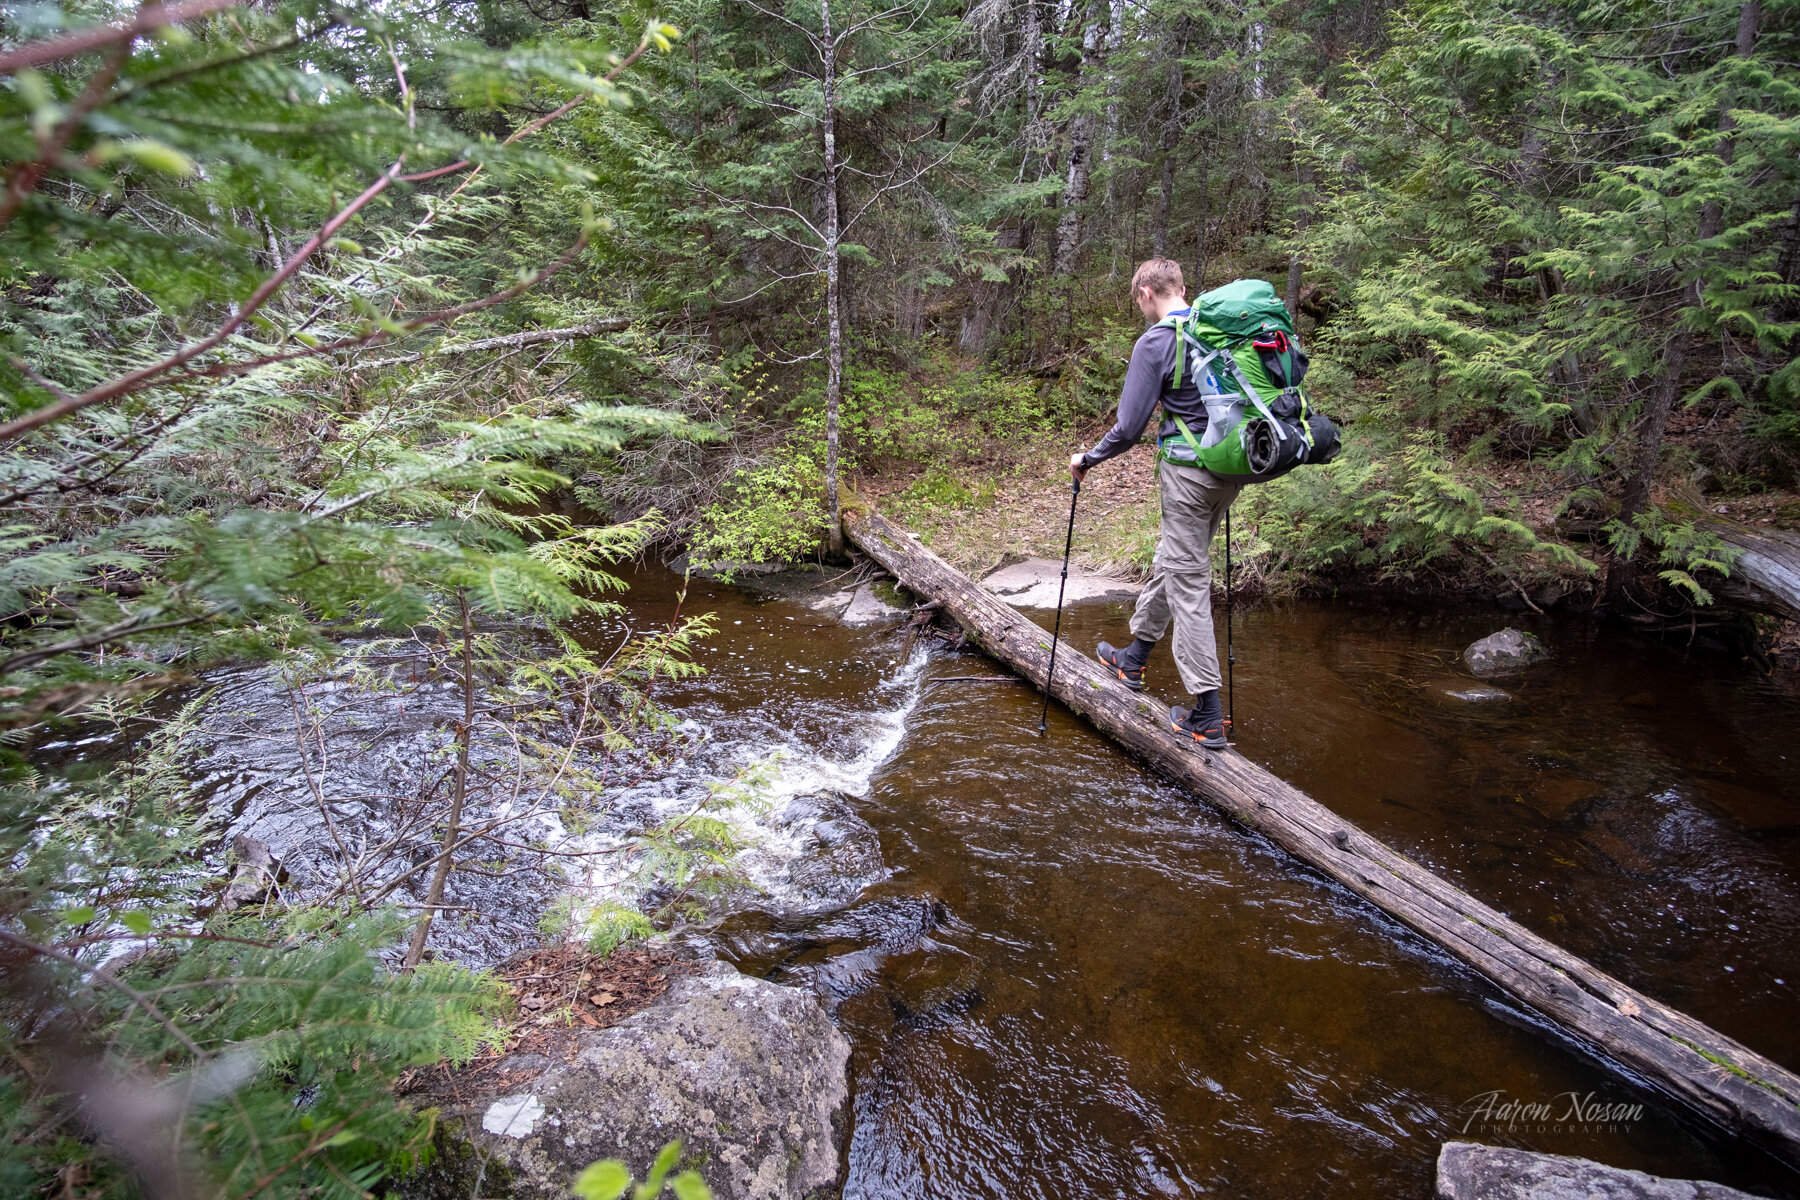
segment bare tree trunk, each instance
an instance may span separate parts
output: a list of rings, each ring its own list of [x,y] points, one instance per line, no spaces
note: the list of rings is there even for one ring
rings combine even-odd
[[[1106,77],[1107,102],[1101,154],[1106,191],[1107,239],[1112,252],[1108,279],[1116,279],[1118,275],[1119,224],[1118,181],[1112,165],[1114,146],[1117,141],[1120,121],[1117,74],[1109,68]],[[1123,38],[1124,0],[1109,0],[1109,28],[1105,41],[1107,62],[1111,64],[1116,58]]]
[[[1203,285],[1207,253],[1207,231],[1210,169],[1203,145],[1196,156],[1199,164],[1200,178],[1199,201],[1196,214],[1195,261],[1191,289],[1196,297],[1204,290]]]
[[[464,707],[463,718],[458,728],[455,766],[453,771],[451,803],[436,865],[427,892],[424,908],[403,961],[403,970],[412,971],[421,961],[429,931],[442,902],[447,881],[453,867],[456,847],[461,839],[461,820],[469,783],[469,751],[474,721],[475,697],[472,616],[466,593],[458,592],[462,629],[462,683]]]
[[[1777,261],[1777,275],[1780,282],[1792,285],[1800,283],[1800,196],[1797,196],[1791,215],[1782,236],[1781,245]],[[1790,300],[1777,301],[1775,310],[1780,319],[1789,319],[1792,314],[1800,313],[1800,300]]]
[[[1181,127],[1181,101],[1183,82],[1181,55],[1185,53],[1185,33],[1169,66],[1160,143],[1162,155],[1160,189],[1152,227],[1153,255],[1159,258],[1168,257],[1168,228],[1173,202],[1173,194]]]
[[[843,352],[840,313],[840,293],[838,165],[835,136],[835,65],[836,45],[831,25],[830,0],[820,0],[822,27],[822,115],[826,197],[825,252],[827,284],[828,374],[826,397],[826,494],[829,524],[828,545],[833,560],[843,556],[843,538],[839,490],[839,412],[842,388]]]
[[[1268,216],[1268,182],[1263,172],[1266,144],[1268,137],[1268,114],[1264,106],[1267,96],[1267,66],[1265,57],[1267,30],[1265,22],[1259,16],[1249,20],[1246,41],[1246,57],[1249,62],[1250,72],[1246,87],[1250,107],[1249,120],[1246,124],[1242,152],[1247,180],[1253,193],[1255,227],[1265,228]],[[1261,0],[1251,0],[1246,6],[1246,16],[1251,5]]]
[[[1084,111],[1072,117],[1068,131],[1068,154],[1052,273],[1066,273],[1072,270],[1081,247],[1084,231],[1083,207],[1089,196],[1095,123],[1093,115]],[[1097,3],[1084,33],[1082,62],[1078,82],[1078,88],[1089,79],[1102,60],[1100,23],[1097,18]]]
[[[1158,258],[1168,257],[1168,227],[1172,205],[1175,168],[1175,147],[1171,144],[1174,140],[1171,129],[1166,128],[1163,135],[1163,156],[1159,194],[1152,227],[1153,255]]]
[[[1310,168],[1303,162],[1297,166],[1298,181],[1301,187],[1295,214],[1296,238],[1302,237],[1310,222],[1311,208],[1311,198],[1308,186],[1311,181]],[[1298,311],[1298,304],[1303,272],[1303,260],[1299,251],[1295,249],[1290,254],[1285,293],[1285,302],[1291,319]]]
[[[1021,31],[1021,54],[1025,63],[1026,118],[1025,135],[1026,158],[1037,158],[1038,178],[1042,177],[1043,162],[1041,154],[1045,141],[1041,118],[1041,56],[1044,42],[1040,9],[1041,0],[1025,0],[1025,14]]]

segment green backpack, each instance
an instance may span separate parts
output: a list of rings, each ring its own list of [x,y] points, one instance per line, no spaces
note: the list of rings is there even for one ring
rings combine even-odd
[[[1181,417],[1174,418],[1180,434],[1159,443],[1159,459],[1180,465],[1199,465],[1226,479],[1266,482],[1304,463],[1321,464],[1331,461],[1341,448],[1339,429],[1329,418],[1314,410],[1301,384],[1309,361],[1296,336],[1289,313],[1271,285],[1262,280],[1238,280],[1199,296],[1186,316],[1171,316],[1160,323],[1175,329],[1176,351],[1170,386],[1179,388],[1184,376],[1197,382],[1208,411],[1208,426],[1198,440]]]

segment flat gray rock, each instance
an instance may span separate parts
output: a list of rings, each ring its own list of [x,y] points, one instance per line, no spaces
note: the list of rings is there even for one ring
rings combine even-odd
[[[873,583],[865,583],[857,588],[847,607],[842,611],[841,618],[846,624],[861,625],[874,623],[903,616],[902,610],[879,596]]]
[[[547,1067],[527,1083],[512,1083],[504,1094],[483,1096],[456,1112],[477,1159],[489,1162],[480,1194],[549,1200],[566,1200],[575,1175],[595,1160],[618,1157],[640,1178],[664,1143],[681,1138],[684,1164],[698,1170],[720,1200],[801,1200],[836,1184],[839,1162],[836,1127],[846,1101],[848,1045],[811,991],[779,986],[745,975],[719,961],[687,967],[651,1006],[610,1028],[583,1032],[573,1059],[552,1064],[521,1058],[518,1067]]]
[[[1437,1195],[1440,1200],[1756,1200],[1750,1194],[1720,1184],[1691,1180],[1671,1180],[1636,1171],[1608,1167],[1587,1159],[1544,1154],[1465,1142],[1445,1142],[1437,1162]]]
[[[1034,608],[1052,608],[1056,607],[1062,564],[1060,560],[1035,558],[1003,567],[984,578],[981,583],[992,593],[1015,607]],[[1063,598],[1065,603],[1091,600],[1135,596],[1141,589],[1141,585],[1088,572],[1071,566]]]
[[[1516,673],[1537,662],[1550,657],[1548,649],[1533,635],[1515,629],[1507,628],[1471,644],[1463,653],[1463,660],[1470,671],[1478,677],[1485,678]]]
[[[834,616],[841,616],[856,595],[854,589],[843,589],[814,600],[808,604],[813,611],[828,613]]]

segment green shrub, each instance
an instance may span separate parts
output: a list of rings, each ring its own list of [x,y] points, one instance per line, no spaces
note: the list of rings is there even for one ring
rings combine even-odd
[[[741,469],[730,478],[719,501],[704,508],[688,545],[695,564],[710,567],[741,563],[791,562],[814,553],[822,541],[827,521],[823,500],[823,445],[811,448],[799,436],[785,443],[777,453],[762,464]]]

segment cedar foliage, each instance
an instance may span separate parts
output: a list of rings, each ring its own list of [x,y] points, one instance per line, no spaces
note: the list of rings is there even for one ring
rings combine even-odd
[[[0,202],[0,374],[8,400],[0,435],[0,504],[5,505],[0,723],[14,737],[0,765],[0,1108],[0,1174],[11,1193],[358,1197],[420,1162],[433,1122],[392,1095],[399,1072],[418,1063],[469,1058],[486,1044],[505,995],[486,976],[419,960],[443,869],[419,917],[354,884],[334,903],[221,904],[220,822],[187,777],[205,693],[174,715],[152,696],[221,661],[262,656],[302,675],[351,640],[404,631],[444,650],[470,702],[485,684],[518,690],[527,737],[566,689],[583,697],[575,740],[623,745],[637,725],[605,716],[608,690],[635,703],[647,677],[681,671],[693,622],[605,664],[575,649],[525,664],[486,648],[474,622],[556,620],[608,607],[606,563],[640,548],[652,517],[622,528],[584,527],[541,506],[577,470],[643,440],[703,435],[676,413],[618,403],[552,345],[533,367],[463,380],[435,340],[602,316],[611,296],[569,285],[591,271],[583,250],[603,224],[581,191],[592,174],[527,136],[570,101],[623,106],[634,100],[617,77],[629,59],[669,49],[676,31],[656,19],[527,38],[470,9],[405,4],[360,10],[303,1],[242,10],[217,4],[175,27],[110,3],[8,9],[0,136],[6,183]],[[116,753],[92,761],[32,753],[50,726],[110,730]],[[444,825],[441,869],[468,838],[453,806]],[[517,193],[534,195],[536,227],[513,213]],[[473,721],[462,721],[454,754],[466,762]],[[397,345],[401,369],[364,365]]]

